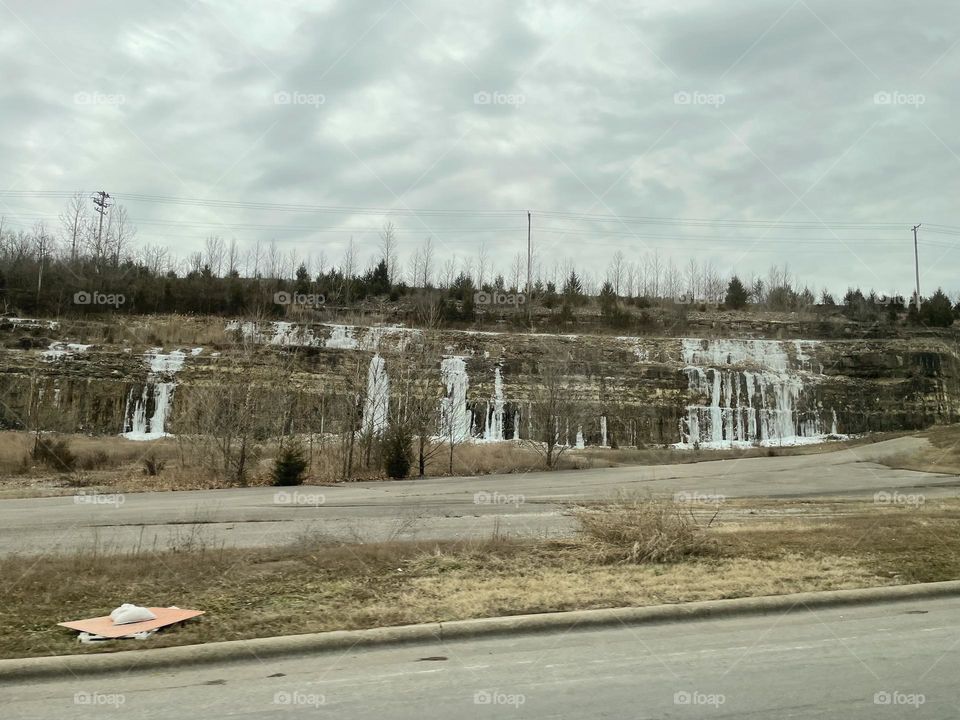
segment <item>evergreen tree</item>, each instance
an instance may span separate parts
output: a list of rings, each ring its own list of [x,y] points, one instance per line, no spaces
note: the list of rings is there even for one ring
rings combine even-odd
[[[390,425],[385,436],[384,468],[388,477],[395,479],[402,479],[408,476],[412,462],[411,455],[411,447],[412,437],[409,429],[403,423],[395,422]]]
[[[278,486],[297,486],[303,483],[308,463],[304,456],[303,451],[299,443],[293,440],[288,440],[281,449],[275,459],[272,473],[273,485]]]
[[[749,293],[741,281],[738,276],[734,275],[729,284],[727,290],[724,303],[727,308],[739,310],[746,307],[749,297]]]
[[[953,311],[952,304],[946,294],[940,288],[926,302],[921,305],[920,317],[922,322],[927,325],[933,327],[948,327],[953,324]]]

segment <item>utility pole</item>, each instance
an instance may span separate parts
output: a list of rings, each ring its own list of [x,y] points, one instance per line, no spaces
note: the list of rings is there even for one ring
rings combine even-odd
[[[916,290],[915,301],[917,311],[920,311],[920,289],[919,272],[918,249],[918,244],[917,233],[922,224],[916,224],[912,229],[914,237],[915,253]]]
[[[532,323],[532,308],[531,285],[532,246],[531,241],[531,230],[532,216],[530,211],[528,211],[528,246],[526,296],[525,300],[528,310],[528,322]]]
[[[101,190],[93,195],[93,202],[95,206],[95,210],[99,215],[96,251],[99,256],[101,248],[103,218],[110,205],[109,202],[110,195],[106,192]]]

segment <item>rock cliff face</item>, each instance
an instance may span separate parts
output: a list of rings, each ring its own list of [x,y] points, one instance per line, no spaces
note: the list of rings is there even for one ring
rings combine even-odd
[[[0,321],[0,423],[5,427],[126,435],[132,439],[149,439],[184,430],[182,409],[211,396],[210,389],[241,387],[259,398],[260,406],[287,403],[287,426],[298,432],[340,432],[347,428],[379,430],[411,386],[435,403],[434,433],[490,441],[530,437],[533,402],[540,400],[550,368],[560,368],[565,393],[578,399],[577,420],[557,418],[556,429],[564,443],[595,445],[676,444],[710,446],[753,443],[774,445],[812,441],[825,435],[916,428],[960,419],[960,356],[953,336],[876,339],[785,340],[734,338],[673,338],[558,335],[375,328],[284,323],[222,322],[203,344],[160,347],[151,346],[117,329],[64,328],[46,321]]]

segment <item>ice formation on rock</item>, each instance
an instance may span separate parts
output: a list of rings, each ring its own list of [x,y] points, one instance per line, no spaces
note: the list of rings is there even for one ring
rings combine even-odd
[[[367,390],[363,412],[363,428],[365,432],[380,434],[387,428],[389,403],[390,387],[389,379],[386,373],[385,361],[379,354],[375,354],[372,358],[368,369]]]
[[[440,402],[441,433],[442,437],[450,439],[455,443],[467,441],[471,434],[471,414],[467,406],[467,393],[469,382],[464,357],[452,356],[443,358],[441,362],[441,379],[446,389],[446,395]]]
[[[140,397],[135,400],[133,390],[128,395],[123,436],[132,440],[153,440],[166,436],[165,427],[170,411],[176,383],[175,375],[183,366],[185,355],[182,351],[177,350],[164,354],[161,348],[154,348],[143,355],[149,367],[149,372]],[[152,405],[152,414],[147,415]]]
[[[486,421],[484,431],[484,440],[489,441],[500,441],[504,440],[504,408],[503,385],[502,377],[500,367],[495,367],[494,390],[494,394],[491,402],[487,402],[486,417]]]
[[[681,422],[681,446],[726,447],[744,444],[791,445],[823,440],[824,424],[813,398],[809,396],[818,376],[813,370],[813,358],[805,352],[815,344],[797,341],[791,344],[767,340],[709,340],[683,339],[682,352],[689,388],[700,402],[687,406],[685,416]],[[792,359],[788,347],[794,351]]]

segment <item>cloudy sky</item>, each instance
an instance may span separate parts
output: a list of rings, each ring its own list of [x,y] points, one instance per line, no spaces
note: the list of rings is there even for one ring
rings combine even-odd
[[[388,219],[395,224],[404,256],[430,236],[441,259],[474,260],[481,242],[504,274],[526,243],[526,210],[532,210],[537,259],[545,271],[571,260],[600,276],[617,249],[636,262],[655,251],[683,266],[692,256],[721,270],[763,274],[771,263],[787,263],[802,281],[839,290],[849,284],[908,292],[912,284],[912,224],[920,222],[922,285],[960,290],[954,271],[959,240],[960,144],[956,131],[960,97],[960,16],[947,0],[895,3],[788,0],[639,3],[617,0],[563,2],[395,0],[129,2],[0,0],[0,210],[8,227],[54,226],[66,192],[105,189],[127,208],[142,244],[166,245],[181,256],[201,248],[204,237],[214,233],[246,245],[272,239],[286,251],[338,263],[352,235],[365,263],[376,254],[377,230]]]

